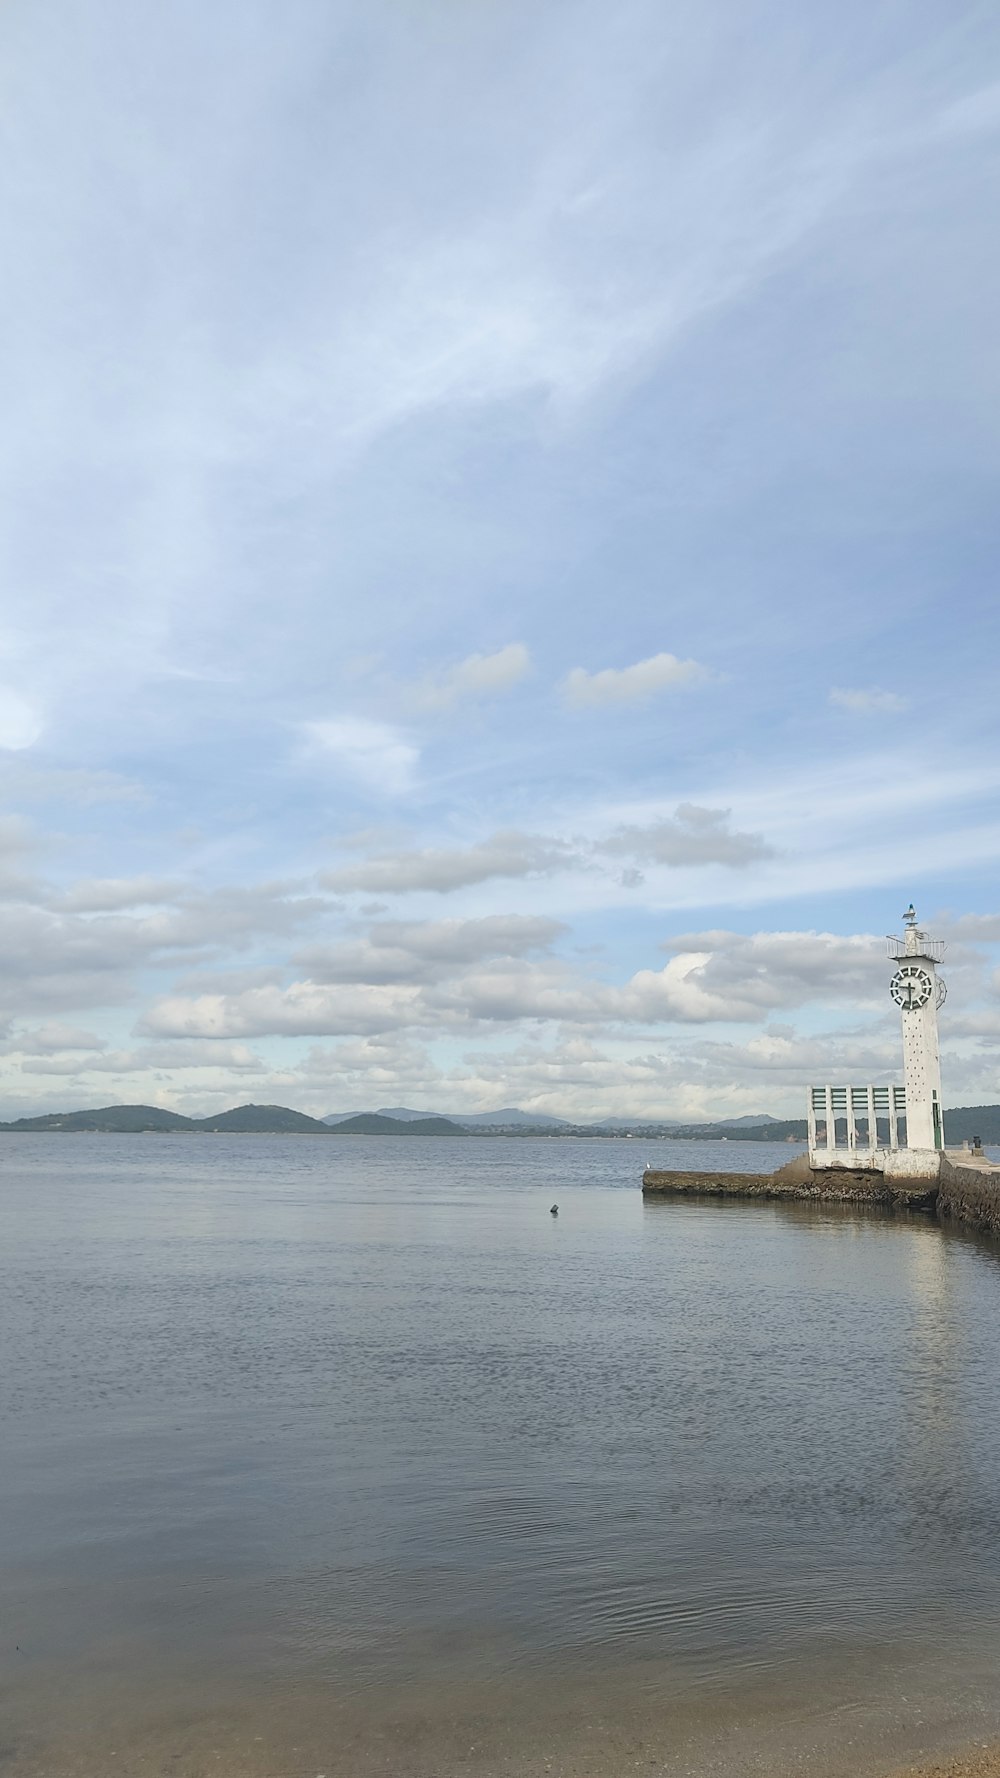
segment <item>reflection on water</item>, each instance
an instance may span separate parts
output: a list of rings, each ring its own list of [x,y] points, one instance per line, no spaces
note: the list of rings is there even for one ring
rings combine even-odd
[[[581,1773],[645,1764],[747,1771],[747,1735],[769,1760],[830,1772],[1000,1723],[993,1678],[1000,1641],[1000,1270],[995,1249],[917,1218],[727,1202],[643,1202],[637,1184],[643,1162],[711,1165],[710,1145],[515,1139],[94,1138],[4,1137],[0,1160],[3,1463],[0,1472],[1,1685],[9,1771],[327,1771],[550,1770],[553,1747]],[[728,1144],[725,1163],[759,1171],[788,1152]]]

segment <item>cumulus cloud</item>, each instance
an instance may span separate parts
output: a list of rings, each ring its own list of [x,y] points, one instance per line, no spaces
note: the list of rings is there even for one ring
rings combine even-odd
[[[432,980],[482,958],[521,957],[547,950],[566,928],[559,922],[540,917],[510,915],[435,922],[386,921],[372,927],[366,939],[327,947],[316,947],[298,953],[294,961],[317,980],[377,982]]]
[[[660,864],[675,868],[719,864],[734,868],[745,866],[773,855],[773,850],[759,834],[735,831],[730,827],[731,811],[727,809],[712,809],[682,802],[673,816],[645,825],[621,825],[595,847],[595,851],[615,856],[631,857],[645,863]]]
[[[359,1109],[372,1109],[373,1099],[382,1102],[389,1093],[394,1103],[422,1093],[441,1080],[441,1074],[425,1046],[409,1037],[391,1033],[343,1041],[332,1047],[312,1046],[297,1067],[297,1073],[308,1080],[313,1089],[325,1090],[327,1111],[349,1109],[352,1103]]]
[[[480,1026],[541,1023],[625,1029],[676,1024],[748,1023],[812,1002],[837,1001],[868,1007],[884,992],[884,942],[873,937],[841,938],[833,934],[704,932],[672,941],[673,954],[660,970],[640,970],[620,985],[598,980],[573,963],[548,953],[558,928],[545,922],[486,921],[401,924],[382,932],[385,944],[368,940],[312,957],[313,973],[288,985],[273,984],[228,994],[165,997],[150,1009],[139,1028],[146,1035],[245,1037],[269,1035],[366,1035],[418,1029],[442,1034]]]
[[[168,996],[152,1005],[137,1027],[140,1035],[192,1037],[248,1037],[266,1035],[368,1035],[423,1022],[418,990],[405,985],[372,986],[367,984],[329,987],[304,979],[284,988],[266,987],[232,995],[202,995],[189,998]]]
[[[463,702],[474,702],[505,694],[526,677],[532,667],[529,651],[523,643],[513,643],[491,654],[474,654],[438,676],[429,677],[411,691],[409,701],[417,709],[430,712],[443,711]]]
[[[865,714],[873,713],[898,714],[909,708],[909,701],[898,693],[874,687],[863,689],[832,688],[829,694],[829,702],[834,706],[852,713]]]
[[[814,1002],[845,1002],[865,1008],[884,991],[886,963],[883,940],[872,935],[843,936],[824,932],[781,931],[740,934],[729,931],[708,931],[676,937],[667,947],[674,953],[662,971],[638,971],[625,991],[633,1000],[636,1014],[645,1008],[645,1016],[669,1016],[688,1022],[726,1021],[744,1022]]]
[[[420,752],[399,730],[389,724],[359,717],[343,717],[305,723],[302,728],[311,750],[371,790],[388,795],[402,794],[412,788]]]
[[[945,918],[936,923],[940,930],[956,937],[957,939],[990,943],[1000,942],[1000,913],[964,914],[956,918]]]
[[[265,884],[244,888],[222,888],[204,893],[188,889],[174,904],[129,910],[83,912],[60,905],[60,898],[43,894],[40,904],[21,898],[0,909],[0,974],[7,1009],[20,1016],[118,1004],[132,996],[138,970],[208,960],[221,954],[252,948],[263,940],[298,933],[328,908],[322,898],[295,895],[287,884]]]
[[[578,708],[623,704],[638,704],[669,690],[690,686],[706,680],[709,676],[707,669],[695,660],[683,660],[670,653],[663,652],[622,669],[607,668],[593,673],[578,667],[570,671],[562,685],[564,698],[570,706]]]
[[[497,832],[489,838],[465,848],[423,848],[376,855],[362,863],[323,873],[322,884],[334,890],[397,893],[424,890],[445,893],[495,878],[516,878],[549,873],[572,866],[578,860],[574,848],[564,841],[512,830]]]

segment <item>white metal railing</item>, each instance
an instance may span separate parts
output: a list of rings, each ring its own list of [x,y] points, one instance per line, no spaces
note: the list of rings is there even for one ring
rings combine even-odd
[[[808,1106],[808,1138],[810,1148],[872,1150],[878,1148],[898,1149],[906,1146],[906,1107],[905,1090],[902,1086],[869,1084],[864,1086],[815,1086],[810,1088]]]
[[[916,934],[916,942],[908,945],[906,939],[887,934],[888,957],[893,961],[909,957],[924,957],[937,963],[943,959],[946,947],[945,941],[930,939],[922,934]]]

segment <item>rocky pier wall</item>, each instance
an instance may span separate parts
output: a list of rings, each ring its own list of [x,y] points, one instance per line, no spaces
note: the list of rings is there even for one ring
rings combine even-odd
[[[946,1156],[943,1161],[935,1211],[940,1219],[958,1221],[1000,1238],[1000,1167],[957,1161]]]
[[[871,1169],[813,1168],[804,1154],[772,1174],[745,1174],[734,1171],[687,1172],[647,1169],[643,1176],[643,1193],[648,1197],[691,1196],[728,1197],[760,1200],[865,1203],[881,1207],[934,1214],[941,1220],[957,1220],[1000,1238],[1000,1167],[985,1161],[955,1159],[942,1154],[938,1179],[889,1177]]]

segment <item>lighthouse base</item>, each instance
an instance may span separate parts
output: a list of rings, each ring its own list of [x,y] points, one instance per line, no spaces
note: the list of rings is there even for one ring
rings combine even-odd
[[[879,1173],[889,1180],[938,1180],[941,1170],[942,1152],[932,1148],[841,1148],[817,1147],[809,1148],[809,1167],[818,1172],[834,1172],[838,1170]]]

